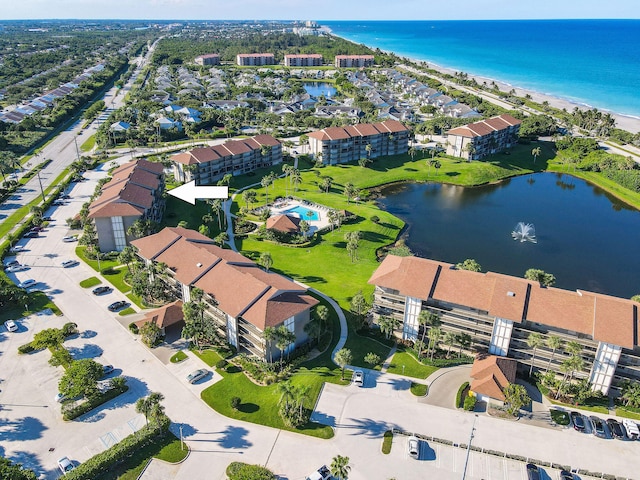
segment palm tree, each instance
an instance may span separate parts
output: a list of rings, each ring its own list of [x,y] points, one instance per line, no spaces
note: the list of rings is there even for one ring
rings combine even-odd
[[[290,176],[294,167],[290,165],[286,164],[282,164],[282,171],[284,175],[285,183],[285,198],[287,195],[287,191],[288,193],[287,186],[287,181],[288,179],[290,184]]]
[[[566,350],[570,355],[575,356],[579,356],[583,350],[583,346],[578,342],[574,340],[567,343]]]
[[[269,326],[264,329],[263,333],[263,337],[266,343],[265,347],[269,352],[269,362],[272,363],[272,353],[271,346],[272,342],[277,339],[277,330],[273,327]]]
[[[636,408],[640,406],[640,383],[636,382],[627,382],[622,389],[622,394],[621,398],[625,405],[631,407]]]
[[[471,346],[472,342],[472,338],[469,334],[463,333],[461,333],[457,335],[457,341],[459,345],[459,353],[458,358],[460,358],[463,349],[467,349]]]
[[[276,345],[279,350],[281,354],[280,359],[280,364],[282,369],[284,357],[284,352],[290,345],[294,343],[296,338],[295,334],[282,324],[281,326],[276,329],[277,335]]]
[[[351,468],[349,464],[349,457],[337,455],[332,460],[331,467],[330,465],[331,475],[332,475],[340,480],[348,480],[348,475]]]
[[[273,260],[270,253],[268,252],[263,252],[260,256],[259,261],[260,265],[262,265],[264,269],[268,272],[271,267],[273,264]]]
[[[537,147],[532,149],[531,153],[534,159],[534,163],[536,162],[537,158],[541,153],[541,148],[539,147]]]
[[[559,336],[555,335],[550,335],[546,341],[546,346],[552,350],[552,355],[549,361],[547,366],[546,371],[548,371],[554,359],[555,354],[556,350],[562,348],[564,342]]]
[[[350,364],[353,359],[352,354],[350,349],[343,348],[336,352],[335,358],[335,362],[341,367],[342,372],[341,379],[344,380],[344,373],[346,365]]]
[[[367,152],[367,158],[370,158],[372,150],[372,146],[371,144],[367,144],[365,147],[365,151]]]
[[[426,334],[427,330],[427,326],[435,327],[441,325],[440,315],[430,310],[421,310],[418,316],[419,325],[421,325],[423,329],[422,332],[421,341],[424,345],[424,341]],[[417,356],[420,358],[420,355]]]
[[[153,421],[158,421],[163,413],[164,407],[160,403],[164,398],[163,394],[158,392],[152,392],[149,396],[138,399],[136,403],[136,412],[144,414],[146,423],[148,426],[150,418]]]
[[[218,219],[219,229],[222,230],[222,200],[220,199],[213,199],[211,200],[210,201],[211,209],[213,213]]]
[[[443,341],[448,347],[448,351],[447,352],[446,357],[449,358],[451,349],[452,347],[456,342],[457,337],[455,333],[451,332],[445,332],[444,336]]]
[[[430,360],[433,361],[433,357],[438,343],[441,337],[442,333],[440,327],[432,326],[429,330],[428,334],[429,342],[428,351],[430,351]]]
[[[412,146],[412,147],[409,148],[407,153],[409,154],[413,162],[416,152],[416,148]]]
[[[533,367],[535,362],[536,350],[544,344],[544,339],[540,333],[534,332],[528,335],[526,342],[528,346],[533,349],[533,353],[530,368],[529,376],[531,376]]]
[[[281,382],[278,383],[276,389],[277,393],[280,393],[280,398],[278,402],[280,406],[284,405],[285,409],[291,404],[294,399],[295,393],[295,388],[288,379],[287,381]]]
[[[300,418],[302,418],[304,405],[304,401],[309,398],[310,386],[308,385],[301,385],[295,389],[294,393],[295,397],[295,401],[298,405]]]
[[[251,205],[255,202],[257,194],[256,194],[255,190],[245,190],[242,195],[243,199],[248,206],[249,209],[251,209]]]
[[[274,179],[273,177],[273,173],[270,173],[262,178],[261,181],[261,186],[265,188],[265,205],[269,204],[268,203],[268,187],[272,184]]]
[[[296,192],[298,187],[301,182],[302,184],[302,177],[300,172],[298,169],[294,168],[291,173],[290,176],[291,176],[291,180],[293,183],[294,192]]]

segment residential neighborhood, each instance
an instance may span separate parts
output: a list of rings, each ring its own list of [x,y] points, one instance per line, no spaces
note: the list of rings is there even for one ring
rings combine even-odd
[[[638,170],[634,142],[616,148],[602,132],[609,120],[588,110],[572,113],[431,66],[341,38],[313,21],[61,21],[50,24],[2,22],[12,46],[0,59],[10,66],[20,59],[29,71],[6,73],[35,91],[0,84],[14,104],[2,103],[0,138],[0,253],[4,270],[0,274],[0,477],[23,479],[336,479],[633,479],[636,475],[640,433],[640,305],[633,257],[603,232],[633,243],[640,200],[633,181]],[[64,83],[52,90],[52,62],[64,63],[66,50],[90,52],[96,42],[101,61],[88,68],[74,57]],[[563,230],[553,221],[561,212],[586,211],[597,236],[595,242],[573,223]],[[593,252],[580,243],[593,243],[614,274],[596,265]],[[31,54],[47,59],[39,73],[27,59]],[[217,198],[212,187],[228,189],[229,197]],[[63,37],[71,48],[49,47]],[[192,202],[177,194],[192,187]]]

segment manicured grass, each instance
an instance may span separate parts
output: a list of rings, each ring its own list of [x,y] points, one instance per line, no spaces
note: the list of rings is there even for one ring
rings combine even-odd
[[[415,378],[424,379],[426,378],[434,372],[438,370],[438,367],[426,365],[419,363],[412,352],[399,348],[397,352],[394,355],[388,368],[388,372]]]
[[[81,144],[80,149],[83,152],[87,152],[93,149],[96,143],[95,134],[89,137],[86,141]]]
[[[209,366],[213,368],[222,358],[220,354],[214,350],[210,349],[201,351],[194,349],[191,351]]]
[[[393,433],[390,429],[384,433],[382,447],[382,453],[385,454],[389,454],[391,450],[393,441]]]
[[[119,316],[125,316],[131,314],[136,313],[136,312],[133,308],[129,307],[123,310],[118,313]]]
[[[615,415],[621,417],[637,420],[640,420],[640,412],[634,412],[629,410],[624,407],[617,407],[615,411]]]
[[[83,288],[90,288],[99,284],[102,283],[101,280],[96,277],[91,277],[89,278],[84,280],[80,282],[80,286]]]
[[[170,362],[173,363],[178,363],[186,359],[188,357],[187,356],[183,351],[179,351],[173,355],[170,359]]]
[[[141,449],[136,451],[133,455],[125,460],[117,466],[110,469],[95,480],[136,480],[139,476],[149,460],[153,457],[168,461],[174,463],[183,459],[188,454],[188,450],[180,451],[180,440],[175,437],[172,433],[167,432],[167,434]],[[166,460],[167,457],[172,460]]]
[[[547,397],[553,404],[563,406],[569,409],[577,409],[595,412],[595,413],[608,414],[609,411],[607,406],[595,404],[589,405],[582,404],[578,405],[568,404],[560,402],[552,398]]]
[[[420,397],[422,397],[426,395],[428,391],[428,386],[425,384],[418,383],[414,382],[411,382],[411,385],[410,390],[413,395]]]
[[[554,409],[550,409],[550,414],[552,419],[556,424],[564,426],[569,425],[570,421],[570,418],[568,413],[566,412]]]
[[[0,309],[0,322],[3,322],[9,319],[15,320],[50,308],[55,315],[60,315],[62,314],[58,307],[49,299],[45,293],[41,292],[33,292],[28,295],[28,299],[26,303],[27,309],[24,309],[25,305],[15,306],[10,306]]]

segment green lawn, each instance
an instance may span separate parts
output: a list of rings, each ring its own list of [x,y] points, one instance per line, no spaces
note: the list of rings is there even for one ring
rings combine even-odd
[[[569,414],[566,412],[554,409],[550,409],[550,414],[552,419],[556,424],[564,426],[569,425],[570,421]]]
[[[34,292],[29,294],[26,305],[16,306],[10,306],[0,309],[0,323],[10,319],[15,320],[49,308],[57,315],[61,315],[61,312],[57,306],[49,299],[45,293],[41,292]],[[5,275],[2,271],[0,274]]]
[[[84,142],[83,142],[79,149],[83,152],[87,152],[93,149],[96,143],[95,134],[91,136]]]
[[[80,286],[83,288],[90,288],[99,284],[102,283],[101,280],[96,277],[90,277],[80,282]]]
[[[439,368],[437,367],[426,365],[419,363],[412,352],[406,351],[399,348],[397,352],[394,355],[387,371],[391,373],[397,374],[420,379],[425,379]]]
[[[615,411],[615,415],[621,417],[628,418],[636,420],[640,420],[640,412],[634,412],[629,410],[624,407],[617,407]]]
[[[428,386],[425,384],[418,383],[414,382],[411,382],[411,385],[410,390],[413,395],[420,397],[422,397],[426,395],[428,391]]]
[[[187,356],[183,351],[179,351],[173,355],[170,359],[170,362],[173,363],[178,363],[186,359],[188,357]]]

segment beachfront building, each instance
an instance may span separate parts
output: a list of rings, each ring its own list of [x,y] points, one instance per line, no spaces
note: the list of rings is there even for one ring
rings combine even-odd
[[[323,56],[320,54],[289,54],[284,56],[284,65],[288,67],[315,67],[323,65]]]
[[[359,124],[342,127],[329,127],[319,131],[308,133],[310,152],[317,160],[321,160],[323,164],[331,165],[356,161],[362,158],[374,158],[382,156],[405,154],[408,150],[408,144],[410,133],[409,129],[401,123],[395,120],[387,120],[383,122],[368,124]]]
[[[316,299],[306,294],[306,289],[278,274],[266,272],[251,260],[231,250],[218,247],[211,239],[193,230],[167,227],[158,233],[133,241],[132,245],[137,249],[137,254],[149,265],[165,264],[166,269],[162,278],[175,297],[185,303],[191,301],[193,288],[199,288],[203,293],[202,301],[205,305],[205,317],[219,332],[222,337],[241,352],[255,356],[266,361],[279,358],[281,352],[273,342],[268,343],[264,337],[265,328],[283,326],[295,334],[295,341],[284,350],[285,355],[310,340],[303,327],[310,321],[310,309],[319,303]]]
[[[194,59],[195,63],[202,66],[209,66],[220,65],[220,58],[219,54],[212,53],[198,56]]]
[[[517,143],[521,121],[508,114],[503,114],[492,118],[454,128],[446,132],[446,154],[470,160],[478,160],[488,155],[499,152],[511,147]]]
[[[400,334],[404,340],[417,340],[420,328],[418,318],[421,310],[429,310],[440,315],[442,332],[464,333],[471,336],[474,349],[518,360],[520,366],[528,369],[534,354],[527,344],[527,337],[534,332],[539,332],[545,339],[552,335],[560,337],[566,346],[568,342],[574,341],[580,343],[584,369],[574,377],[589,379],[593,389],[607,394],[611,388],[617,389],[624,380],[640,381],[640,351],[638,339],[638,328],[640,303],[629,300],[581,290],[571,291],[542,286],[537,282],[491,272],[481,273],[457,269],[451,264],[415,257],[401,257],[388,255],[370,278],[369,283],[375,285],[374,300],[374,319],[382,315],[396,317],[401,323]],[[571,356],[562,347],[554,351],[545,345],[536,349],[534,368],[549,369],[563,376],[561,364]]]
[[[203,185],[212,184],[223,178],[225,174],[240,175],[248,173],[260,168],[273,166],[282,162],[282,145],[278,140],[269,135],[259,135],[241,140],[231,140],[219,145],[195,148],[186,152],[176,154],[171,157],[175,178],[185,183],[195,179],[196,184]]]
[[[163,198],[164,184],[163,164],[140,159],[123,165],[113,171],[111,180],[103,185],[100,196],[90,204],[88,217],[94,221],[97,233],[99,249],[103,252],[122,251],[132,238],[127,233],[128,229],[138,220],[150,220],[156,222],[161,221],[165,203]]]
[[[372,67],[374,64],[374,55],[336,55],[334,63],[336,68],[355,68]]]
[[[238,66],[257,66],[272,65],[276,63],[275,61],[274,54],[270,53],[253,53],[249,54],[238,54],[236,58]]]

